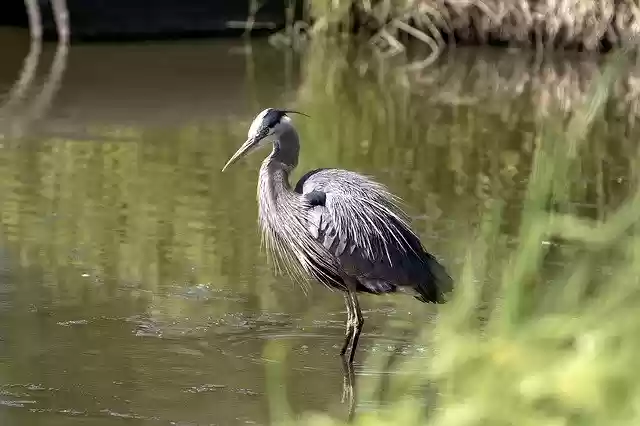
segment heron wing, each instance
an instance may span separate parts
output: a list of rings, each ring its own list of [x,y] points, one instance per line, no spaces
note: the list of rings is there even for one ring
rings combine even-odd
[[[395,291],[396,286],[415,286],[420,284],[416,280],[423,280],[428,255],[424,250],[417,236],[413,233],[403,212],[397,205],[397,201],[384,186],[365,176],[350,171],[335,169],[320,169],[307,173],[298,183],[295,190],[303,197],[306,207],[307,228],[311,235],[339,260],[341,266],[348,275],[356,277],[363,290],[375,293],[383,293]]]

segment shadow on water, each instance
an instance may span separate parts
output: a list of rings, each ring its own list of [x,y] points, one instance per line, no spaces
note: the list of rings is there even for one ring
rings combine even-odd
[[[275,276],[261,251],[256,225],[255,178],[261,155],[254,155],[223,175],[219,170],[245,136],[248,123],[260,108],[294,102],[312,118],[297,121],[304,142],[297,177],[309,168],[333,165],[372,174],[404,199],[428,248],[444,260],[455,276],[482,212],[496,200],[504,200],[511,215],[504,227],[500,250],[509,251],[535,144],[537,125],[555,103],[568,110],[600,68],[593,60],[533,63],[523,54],[459,51],[418,76],[378,70],[361,73],[362,67],[340,52],[313,49],[303,59],[260,43],[206,42],[71,46],[61,83],[47,110],[18,137],[0,126],[0,230],[2,237],[0,297],[0,419],[6,424],[72,425],[91,418],[93,424],[113,425],[125,418],[139,420],[140,424],[264,424],[270,422],[264,368],[275,362],[264,354],[265,342],[286,342],[291,347],[281,384],[294,410],[345,410],[341,403],[343,372],[337,354],[342,341],[345,315],[341,296],[313,285],[305,293],[286,278]],[[569,200],[555,200],[553,207],[599,218],[621,202],[635,173],[637,131],[628,101],[633,84],[621,85],[607,107],[607,120],[595,124]],[[366,322],[353,375],[363,382],[386,377],[388,368],[363,363],[368,358],[382,355],[429,357],[429,349],[411,343],[413,325],[432,322],[436,309],[404,297],[361,297]],[[29,44],[19,33],[0,33],[11,73],[0,69],[0,89],[10,90]],[[374,409],[382,394],[360,385],[359,410]],[[44,44],[41,64],[53,59],[52,46]],[[3,125],[23,116],[20,111],[0,117]],[[549,263],[562,266],[562,244]]]

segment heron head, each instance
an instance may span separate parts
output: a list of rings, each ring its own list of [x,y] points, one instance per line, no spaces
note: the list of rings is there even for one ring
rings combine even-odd
[[[223,173],[229,166],[256,149],[266,144],[269,136],[278,135],[289,125],[290,119],[286,114],[295,113],[307,116],[306,114],[291,110],[284,110],[272,108],[267,108],[262,111],[256,116],[251,125],[248,132],[247,139],[237,151],[232,156],[222,169]]]

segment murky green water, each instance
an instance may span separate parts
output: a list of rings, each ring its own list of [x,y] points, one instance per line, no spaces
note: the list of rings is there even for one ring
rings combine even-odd
[[[515,52],[459,52],[412,79],[372,71],[364,75],[343,55],[315,54],[302,58],[256,42],[250,51],[241,42],[212,42],[79,45],[69,49],[59,86],[40,115],[29,104],[45,86],[55,47],[46,44],[37,74],[24,100],[0,111],[0,424],[9,425],[142,424],[206,425],[265,424],[269,421],[266,369],[275,362],[264,352],[266,343],[277,341],[291,346],[276,387],[285,390],[293,411],[326,410],[344,416],[341,400],[342,372],[337,353],[342,342],[344,317],[342,296],[315,285],[306,294],[286,278],[274,276],[260,248],[255,197],[256,172],[263,155],[257,154],[222,174],[221,167],[244,139],[249,121],[263,107],[296,104],[313,118],[296,118],[303,140],[301,164],[296,177],[311,167],[338,166],[372,174],[404,199],[426,246],[442,258],[455,278],[483,210],[495,200],[506,200],[509,221],[504,226],[505,248],[514,232],[541,120],[555,102],[569,112],[599,68],[593,60],[565,58],[544,65]],[[607,120],[596,123],[572,186],[574,195],[564,207],[591,217],[603,217],[624,198],[630,181],[635,181],[636,141],[633,74],[619,84],[607,110]],[[427,356],[424,348],[411,344],[411,326],[430,321],[436,310],[409,297],[361,296],[366,322],[355,369],[360,378],[384,375],[362,364],[369,354],[398,352],[402,355]],[[13,84],[29,46],[24,34],[5,31],[0,32],[0,50],[6,60],[0,68],[0,91],[5,94]]]

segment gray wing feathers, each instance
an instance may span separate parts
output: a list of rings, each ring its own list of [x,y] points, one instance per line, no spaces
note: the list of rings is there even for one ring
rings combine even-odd
[[[319,239],[320,235],[320,231],[323,226],[322,216],[323,208],[322,206],[316,206],[308,209],[308,229],[311,234],[315,239]]]
[[[302,195],[315,191],[323,191],[326,195],[323,205],[310,206],[307,212],[308,229],[313,237],[338,258],[342,267],[349,273],[361,278],[370,280],[373,287],[388,290],[388,282],[395,282],[400,285],[409,285],[409,281],[416,278],[413,269],[417,272],[417,265],[407,265],[408,257],[413,263],[420,262],[422,248],[416,245],[418,239],[409,228],[407,219],[395,203],[394,197],[381,185],[361,175],[344,170],[329,169],[316,172],[304,182],[301,189]]]

